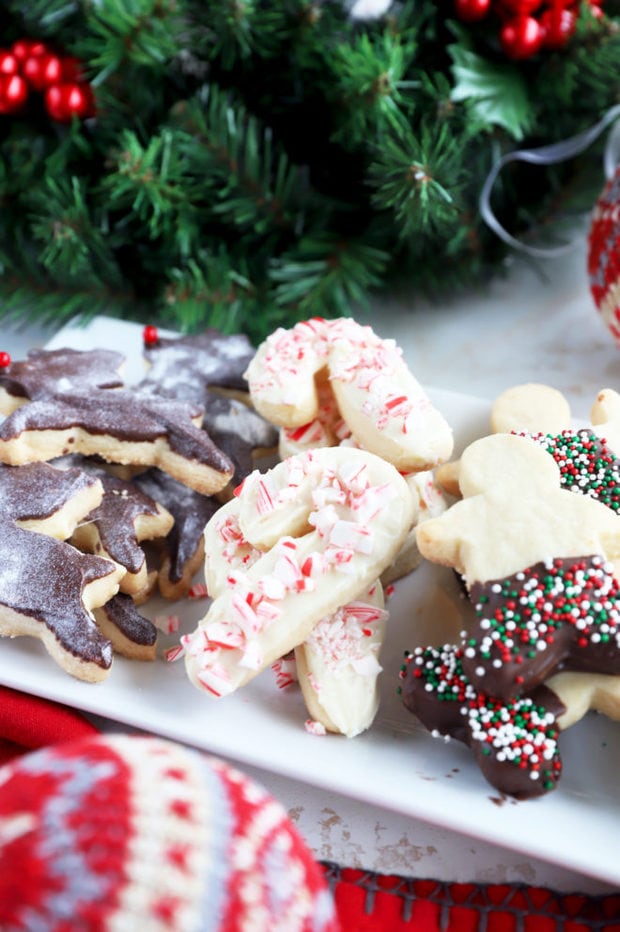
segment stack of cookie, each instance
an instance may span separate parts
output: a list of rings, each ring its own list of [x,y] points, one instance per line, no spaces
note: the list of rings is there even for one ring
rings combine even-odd
[[[153,659],[158,631],[136,608],[157,588],[167,599],[187,595],[193,574],[202,561],[204,524],[230,494],[230,487],[254,467],[254,453],[276,448],[275,430],[237,398],[245,384],[242,374],[254,350],[244,337],[226,337],[211,331],[191,340],[160,341],[148,350],[152,368],[140,385],[125,389],[121,375],[125,357],[111,350],[78,351],[69,349],[32,351],[24,361],[5,359],[0,374],[0,479],[0,519],[6,558],[0,582],[0,634],[11,636],[30,635],[40,638],[56,661],[71,674],[90,683],[103,679],[110,672],[113,649],[132,658]]]
[[[335,732],[352,737],[370,727],[378,707],[379,652],[387,629],[382,584],[413,569],[419,558],[413,530],[418,523],[445,508],[445,498],[432,481],[432,470],[452,454],[452,430],[407,367],[397,345],[350,319],[325,320],[315,317],[288,330],[278,329],[260,346],[246,370],[252,406],[279,429],[280,463],[267,473],[251,473],[233,499],[213,516],[206,528],[206,582],[214,601],[195,631],[182,639],[188,673],[194,684],[211,696],[227,696],[270,665],[294,654],[297,675],[309,714],[306,727],[314,733]]]

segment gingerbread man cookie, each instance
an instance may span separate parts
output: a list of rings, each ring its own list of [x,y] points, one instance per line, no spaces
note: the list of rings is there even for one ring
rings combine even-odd
[[[620,517],[602,503],[587,496],[576,495],[561,486],[559,469],[552,456],[524,436],[500,434],[483,438],[466,449],[462,457],[460,484],[464,497],[441,516],[423,523],[417,530],[418,547],[428,559],[454,567],[462,575],[476,611],[476,620],[465,635],[463,666],[473,686],[505,700],[528,691],[562,668],[609,673],[620,672],[620,644],[617,585],[609,561],[617,558],[620,550]]]

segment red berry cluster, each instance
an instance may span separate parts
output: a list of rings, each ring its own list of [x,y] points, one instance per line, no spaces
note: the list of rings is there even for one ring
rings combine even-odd
[[[499,41],[505,55],[515,61],[530,58],[542,50],[557,50],[563,48],[573,33],[581,0],[454,0],[456,14],[463,22],[478,22],[493,14],[499,21]],[[588,0],[593,16],[600,19],[604,0]]]
[[[22,110],[32,93],[42,93],[47,114],[54,120],[63,123],[70,123],[73,118],[83,119],[94,114],[94,97],[90,85],[84,80],[80,63],[76,58],[58,54],[41,41],[28,39],[19,39],[8,49],[0,49],[0,115],[14,114]]]

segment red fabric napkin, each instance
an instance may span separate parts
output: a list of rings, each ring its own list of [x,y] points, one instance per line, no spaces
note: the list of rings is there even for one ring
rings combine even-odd
[[[62,704],[25,694],[11,688],[0,686],[0,764],[6,763],[19,754],[52,744],[77,739],[98,733],[98,729],[77,711]]]
[[[324,861],[322,865],[334,896],[342,932],[485,932],[620,932],[620,895],[592,897],[575,894],[560,894],[543,888],[518,885],[454,884],[431,880],[420,880],[353,869]],[[99,730],[80,712],[56,702],[31,696],[0,685],[0,765],[20,754],[45,746],[97,734]]]

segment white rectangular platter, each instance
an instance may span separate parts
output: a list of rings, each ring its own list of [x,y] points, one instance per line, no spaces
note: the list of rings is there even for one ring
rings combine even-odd
[[[36,640],[24,638],[0,641],[0,683],[183,742],[238,762],[338,793],[548,861],[613,884],[620,884],[620,777],[620,725],[592,714],[560,737],[565,770],[557,790],[540,799],[520,802],[503,797],[482,779],[467,748],[431,738],[403,708],[397,691],[403,654],[418,643],[441,642],[459,631],[459,591],[452,572],[426,563],[397,584],[388,604],[390,617],[387,640],[382,653],[382,695],[379,713],[369,732],[352,739],[330,735],[317,738],[303,729],[307,715],[298,688],[278,689],[273,671],[267,670],[248,685],[226,699],[214,700],[193,687],[186,677],[183,661],[166,662],[162,651],[179,637],[162,636],[159,658],[153,663],[132,662],[116,656],[109,678],[98,686],[77,682],[57,667]],[[47,346],[86,349],[97,347],[120,349],[127,355],[126,381],[136,381],[142,372],[142,328],[131,323],[96,317],[87,327],[66,327]],[[469,396],[429,389],[432,399],[454,428],[458,452],[471,440],[488,432],[489,403]],[[208,602],[194,599],[172,604],[154,600],[141,609],[147,616],[178,614],[182,631],[191,630],[207,608]]]

